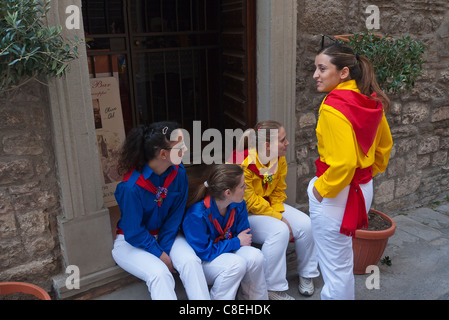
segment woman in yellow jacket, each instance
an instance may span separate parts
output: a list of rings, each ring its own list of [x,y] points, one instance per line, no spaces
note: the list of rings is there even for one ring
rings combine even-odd
[[[354,286],[352,240],[356,229],[367,227],[367,213],[373,200],[373,187],[372,178],[378,173],[386,170],[393,142],[385,114],[389,107],[390,101],[377,84],[372,65],[366,58],[354,53],[350,48],[337,42],[320,50],[315,60],[316,68],[314,75],[318,92],[330,92],[324,100],[320,108],[316,132],[317,133],[319,158],[316,162],[317,170],[316,177],[311,180],[308,190],[310,216],[312,220],[312,227],[320,269],[325,282],[321,293],[321,299],[355,299]]]
[[[285,292],[288,288],[288,283],[286,279],[286,251],[290,239],[294,240],[297,259],[297,270],[299,277],[299,284],[298,289],[301,294],[308,296],[312,295],[314,291],[313,278],[319,276],[310,219],[306,214],[284,203],[287,197],[285,191],[287,187],[285,180],[287,173],[287,164],[285,156],[289,144],[284,127],[276,121],[264,121],[256,125],[255,129],[248,130],[245,136],[249,134],[249,147],[243,148],[243,152],[234,154],[235,158],[229,162],[241,163],[244,170],[245,180],[247,187],[244,198],[247,204],[251,229],[254,243],[262,244],[262,252],[265,258],[264,268],[269,298],[273,300],[290,300],[294,299]]]

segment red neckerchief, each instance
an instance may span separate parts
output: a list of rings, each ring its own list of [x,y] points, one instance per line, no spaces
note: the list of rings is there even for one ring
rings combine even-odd
[[[210,214],[209,215],[209,219],[213,224],[216,229],[220,235],[215,239],[214,244],[222,240],[230,239],[232,238],[232,234],[230,230],[233,224],[234,224],[235,216],[235,208],[233,208],[231,212],[225,227],[224,232],[217,219],[213,219],[212,213]],[[210,208],[211,204],[211,199],[210,195],[204,198],[204,202],[206,209]]]
[[[267,190],[269,183],[270,185],[272,181],[272,177],[277,168],[279,162],[279,158],[278,156],[278,161],[276,165],[271,168],[268,172],[270,173],[266,175],[262,175],[261,176],[260,171],[254,163],[248,165],[248,169],[255,173],[262,181],[262,184],[266,191],[266,188]]]
[[[268,186],[272,181],[272,176],[276,170],[277,169],[277,165],[272,167],[269,171],[271,173],[266,175],[262,175],[261,176],[260,171],[254,163],[252,163],[248,165],[248,169],[255,173],[262,181],[262,185],[266,190]],[[243,162],[247,157],[248,159],[249,151],[250,150],[246,149],[241,152],[234,150],[227,162],[231,163],[235,163],[240,165],[241,163],[242,162],[238,161],[243,159]],[[279,162],[279,158],[278,156],[278,160]]]
[[[176,166],[176,169],[172,169],[171,173],[167,176],[164,182],[162,187],[157,188],[153,185],[149,179],[146,181],[142,173],[136,182],[136,184],[145,189],[151,192],[156,195],[156,201],[159,207],[161,207],[163,201],[167,196],[169,187],[176,177],[178,173],[179,167],[180,166]],[[123,180],[124,182],[128,181],[134,171],[134,168],[124,176]]]
[[[365,155],[367,154],[375,139],[379,125],[383,116],[383,107],[381,103],[362,94],[352,90],[337,89],[330,92],[323,103],[332,107],[343,114],[351,124],[355,133],[357,141]],[[374,98],[377,95],[373,94]]]

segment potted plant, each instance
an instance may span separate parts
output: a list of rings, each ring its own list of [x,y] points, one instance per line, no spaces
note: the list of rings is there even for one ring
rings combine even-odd
[[[344,42],[357,53],[364,56],[370,60],[373,64],[379,86],[387,93],[397,94],[404,91],[413,89],[417,78],[421,75],[423,66],[425,62],[423,58],[426,48],[422,41],[413,39],[408,35],[397,38],[375,34],[370,31],[355,34],[351,35],[335,35],[334,39]]]
[[[4,296],[12,294],[22,294],[31,295],[41,300],[51,300],[49,294],[43,289],[35,285],[29,283],[21,282],[4,282],[0,284],[0,296]]]
[[[81,43],[78,38],[66,41],[61,34],[62,26],[48,26],[43,23],[50,8],[50,0],[43,1],[27,0],[0,0],[0,92],[11,92],[32,80],[40,81],[41,77],[53,78],[63,76],[66,72],[70,61],[78,58],[77,46]]]
[[[377,265],[386,247],[389,238],[395,233],[396,225],[393,219],[387,215],[377,210],[371,209],[369,213],[369,218],[368,229],[362,229],[356,230],[355,237],[353,240],[354,268],[354,274],[365,274],[368,266],[373,265]]]

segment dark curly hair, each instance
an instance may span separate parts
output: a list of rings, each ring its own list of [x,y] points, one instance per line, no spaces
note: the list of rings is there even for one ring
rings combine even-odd
[[[179,124],[175,122],[158,122],[147,126],[140,125],[130,131],[121,149],[120,156],[118,162],[118,172],[122,175],[127,173],[132,169],[142,172],[144,165],[156,157],[158,151],[162,149],[170,147],[170,137],[172,132],[180,128]]]

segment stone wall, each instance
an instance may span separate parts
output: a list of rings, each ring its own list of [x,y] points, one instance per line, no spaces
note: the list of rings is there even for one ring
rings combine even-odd
[[[366,29],[366,21],[369,15],[364,12],[369,5],[377,5],[380,10],[380,28],[375,32],[397,36],[408,34],[417,39],[423,40],[428,47],[425,57],[426,61],[423,74],[412,91],[395,96],[390,96],[392,103],[391,111],[387,116],[392,132],[394,143],[389,166],[385,173],[378,175],[375,179],[373,207],[387,212],[428,203],[449,193],[449,165],[448,161],[449,139],[449,2],[445,0],[422,1],[406,0],[361,1],[357,0],[338,1],[316,0],[298,0],[298,44],[297,97],[296,107],[297,117],[296,147],[298,167],[297,203],[306,209],[308,202],[306,188],[315,171],[314,162],[318,156],[316,145],[315,129],[318,116],[318,108],[325,94],[315,92],[315,82],[312,78],[315,69],[314,62],[316,52],[321,48],[321,34],[333,35],[360,32]]]
[[[61,208],[59,202],[59,188],[56,174],[49,106],[48,99],[48,88],[35,82],[21,88],[14,96],[7,97],[4,93],[0,93],[0,282],[7,281],[29,281],[50,290],[51,277],[61,272],[60,253],[56,223],[56,216],[60,215]]]

